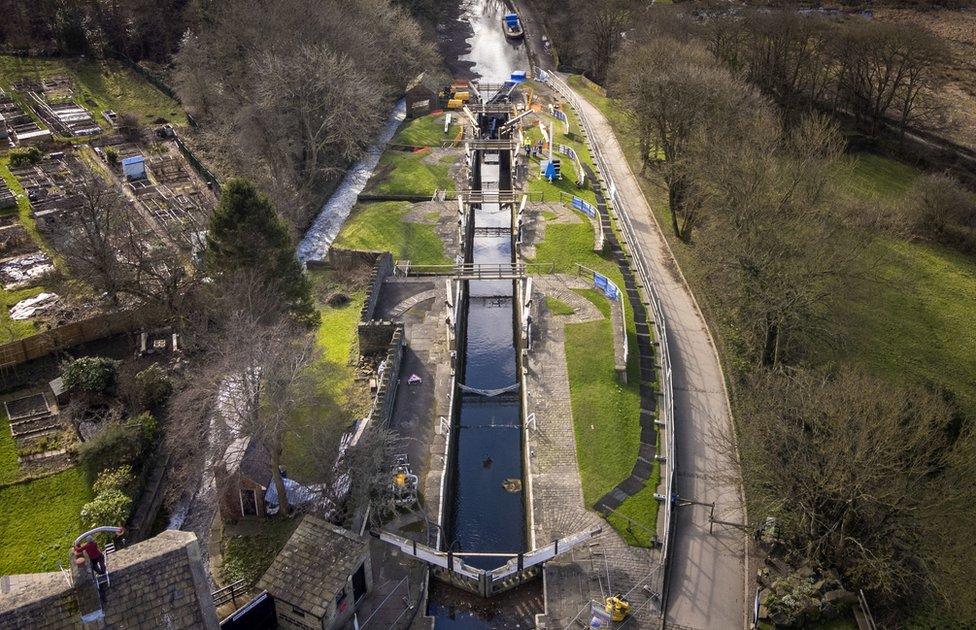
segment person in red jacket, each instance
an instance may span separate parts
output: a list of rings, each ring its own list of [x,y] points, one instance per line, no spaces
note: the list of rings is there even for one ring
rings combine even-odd
[[[75,546],[75,553],[79,556],[83,556],[88,559],[95,573],[99,575],[104,575],[106,571],[105,561],[104,556],[92,536],[87,536],[84,542]]]

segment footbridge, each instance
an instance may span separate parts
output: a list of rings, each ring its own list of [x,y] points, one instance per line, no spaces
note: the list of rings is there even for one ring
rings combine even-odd
[[[597,527],[558,539],[546,545],[527,552],[466,552],[442,551],[410,539],[385,531],[372,532],[377,538],[396,547],[403,553],[429,565],[434,576],[459,588],[482,597],[489,597],[509,590],[540,574],[544,563],[575,548],[587,543],[601,534],[602,529]],[[466,562],[477,558],[495,558],[504,563],[493,569],[482,569]]]

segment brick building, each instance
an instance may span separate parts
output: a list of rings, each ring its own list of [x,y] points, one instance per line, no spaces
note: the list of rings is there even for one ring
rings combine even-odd
[[[279,628],[309,630],[328,630],[339,627],[350,619],[359,603],[372,586],[369,546],[367,540],[317,517],[306,515],[258,584],[258,588],[266,590],[275,598]]]
[[[57,630],[99,628],[123,628],[129,630],[145,630],[163,628],[174,630],[204,629],[217,630],[218,623],[196,536],[190,532],[167,530],[157,536],[107,555],[111,583],[103,587],[103,599],[99,608],[97,592],[87,572],[77,571],[72,585],[62,572],[7,576],[0,577],[0,630],[29,628],[39,630]],[[83,625],[82,614],[93,621]]]

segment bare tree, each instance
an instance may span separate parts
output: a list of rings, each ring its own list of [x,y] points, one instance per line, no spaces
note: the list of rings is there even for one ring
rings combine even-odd
[[[88,284],[98,293],[104,294],[114,305],[118,305],[120,294],[131,281],[128,267],[124,265],[119,253],[135,229],[130,218],[134,213],[121,191],[111,188],[97,176],[91,175],[83,181],[78,192],[81,202],[77,210],[59,223],[55,237],[61,244],[59,250],[74,275]]]
[[[185,306],[190,294],[198,285],[198,277],[181,249],[181,244],[167,236],[161,236],[149,230],[130,201],[119,191],[110,187],[93,174],[83,182],[78,193],[82,203],[76,211],[62,219],[55,232],[59,252],[75,276],[109,299],[117,307],[121,298],[130,298],[134,304],[156,307],[166,319],[178,319],[185,315]]]
[[[709,270],[708,277],[716,300],[725,306],[744,351],[757,365],[772,366],[779,364],[802,333],[814,330],[832,293],[852,277],[854,264],[859,258],[863,246],[855,240],[833,211],[831,182],[838,169],[843,143],[835,125],[818,115],[801,122],[782,142],[778,124],[767,118],[738,130],[729,127],[727,134],[710,133],[697,143],[707,143],[696,164],[694,197],[710,210],[699,240]]]
[[[961,481],[973,472],[973,434],[970,426],[959,432],[949,406],[939,395],[919,387],[893,388],[876,378],[848,370],[836,375],[799,371],[788,377],[762,373],[750,381],[742,415],[740,442],[750,484],[761,494],[764,508],[780,516],[793,548],[801,558],[838,568],[852,587],[863,588],[889,604],[918,588],[934,587],[933,569],[940,560],[933,551],[944,519],[972,518],[969,507],[975,498],[972,484]]]
[[[383,495],[388,491],[392,478],[391,473],[394,456],[400,447],[400,438],[387,427],[367,425],[360,432],[358,423],[346,426],[317,424],[308,430],[302,441],[308,448],[321,498],[328,504],[337,508],[336,519],[348,521],[364,511],[371,502],[381,508]]]
[[[337,179],[361,153],[369,138],[363,136],[362,129],[375,129],[380,123],[382,97],[359,72],[351,58],[343,54],[338,54],[321,45],[305,45],[286,56],[274,51],[263,53],[256,61],[256,119],[251,121],[255,132],[251,142],[260,142],[262,155],[276,191],[293,191],[298,204],[290,209],[301,208],[301,200],[310,199],[313,191],[327,181]],[[301,216],[287,216],[291,224],[301,223]],[[292,138],[294,142],[282,143],[281,138]]]
[[[613,70],[615,94],[621,98],[631,118],[641,146],[642,170],[653,167],[658,171],[667,190],[672,227],[676,236],[686,239],[695,215],[687,206],[689,188],[691,184],[689,145],[693,138],[732,124],[740,117],[765,106],[756,93],[717,64],[702,47],[659,36],[645,44],[633,47],[619,59]]]
[[[938,84],[938,69],[948,61],[950,53],[945,43],[925,29],[915,26],[860,21],[847,23],[837,30],[837,34],[832,43],[832,61],[836,68],[836,87],[840,106],[848,108],[867,133],[876,135],[887,118],[895,119],[902,131],[935,109],[931,96]]]
[[[413,19],[393,3],[370,0],[272,0],[257,9],[247,0],[226,0],[214,6],[204,27],[184,37],[183,47],[176,60],[177,88],[185,104],[220,146],[222,153],[233,157],[235,171],[262,185],[275,198],[276,209],[284,214],[294,232],[304,231],[322,194],[373,139],[384,113],[411,80],[436,63],[432,46],[426,42]]]
[[[589,64],[589,74],[595,81],[603,81],[615,53],[630,22],[631,13],[630,8],[631,3],[627,0],[608,0],[598,3],[587,2],[577,9],[585,13],[587,17],[582,26]]]

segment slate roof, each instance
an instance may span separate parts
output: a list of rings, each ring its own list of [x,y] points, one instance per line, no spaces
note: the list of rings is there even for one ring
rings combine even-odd
[[[228,473],[232,474],[238,471],[246,478],[267,488],[271,481],[270,455],[260,442],[247,437],[243,437],[233,440],[225,452],[224,460]]]
[[[358,567],[368,548],[367,540],[315,516],[306,515],[267,571],[258,582],[258,588],[266,590],[278,599],[301,608],[319,618],[324,618],[335,597],[344,587],[348,579]]]

